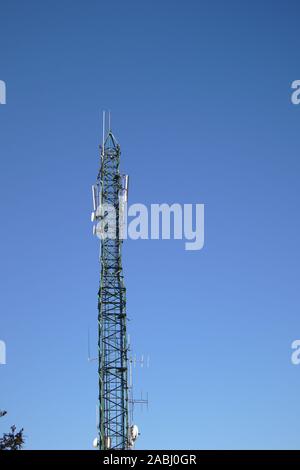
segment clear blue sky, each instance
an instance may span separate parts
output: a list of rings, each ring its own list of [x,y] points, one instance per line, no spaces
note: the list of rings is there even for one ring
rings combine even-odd
[[[30,1],[2,0],[0,7],[0,79],[7,83],[7,104],[0,107],[1,294],[0,299],[0,338],[7,343],[7,366],[0,366],[0,407],[10,412],[0,425],[2,432],[12,423],[25,428],[27,449],[89,449],[95,434],[95,409],[97,398],[97,373],[95,364],[87,364],[87,327],[96,346],[98,271],[98,241],[92,236],[90,187],[96,178],[101,109],[108,108],[113,111],[113,128],[122,148],[122,169],[130,174],[130,203],[205,203],[205,248],[200,252],[186,252],[182,241],[129,241],[124,244],[124,266],[128,297],[129,326],[135,354],[151,354],[150,368],[140,372],[135,393],[149,392],[150,410],[135,414],[142,433],[137,448],[300,448],[300,368],[290,364],[291,342],[300,337],[299,297],[300,253],[299,242],[300,108],[290,103],[290,83],[300,78],[299,55],[299,3],[295,1],[112,1]]]

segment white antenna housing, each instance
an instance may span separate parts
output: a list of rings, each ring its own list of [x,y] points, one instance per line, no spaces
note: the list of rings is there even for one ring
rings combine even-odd
[[[96,210],[98,205],[97,196],[97,186],[93,185],[92,188],[92,192],[93,204],[93,208],[95,212]]]
[[[99,441],[97,437],[93,440],[93,446],[94,448],[98,448],[99,444]]]
[[[130,448],[133,448],[136,441],[140,433],[137,425],[131,425],[128,430],[128,443]]]

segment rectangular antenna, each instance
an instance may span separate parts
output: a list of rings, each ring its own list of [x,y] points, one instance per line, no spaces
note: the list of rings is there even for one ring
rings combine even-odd
[[[125,191],[125,199],[126,197],[125,201],[127,202],[128,198],[128,194],[129,180],[129,176],[127,175],[125,175],[125,183],[124,187]]]
[[[97,188],[94,184],[92,187],[93,206],[94,211],[98,210],[97,209]]]

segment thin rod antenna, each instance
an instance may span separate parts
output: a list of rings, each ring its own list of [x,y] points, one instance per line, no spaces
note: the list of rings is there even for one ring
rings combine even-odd
[[[105,121],[106,117],[105,114],[106,114],[105,110],[103,110],[102,117],[102,155],[104,155],[104,147],[105,131]]]
[[[88,327],[88,362],[98,361],[97,360],[99,359],[97,358],[93,358],[91,357],[90,346],[90,330]]]
[[[111,113],[109,109],[108,114],[108,129],[110,133],[111,130]]]
[[[88,327],[88,361],[90,361],[90,332]]]

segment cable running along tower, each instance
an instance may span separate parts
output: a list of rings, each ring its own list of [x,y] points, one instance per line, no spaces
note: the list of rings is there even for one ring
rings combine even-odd
[[[122,264],[122,237],[124,208],[127,201],[128,185],[128,176],[120,174],[120,147],[111,131],[109,122],[109,130],[105,136],[105,112],[103,118],[103,139],[100,148],[100,167],[96,183],[92,188],[94,210],[91,221],[95,222],[94,232],[101,240],[100,260],[101,264],[101,276],[98,297],[98,364],[99,386],[99,431],[97,446],[100,450],[111,449],[128,449],[132,447],[138,433],[136,426],[130,426],[129,419],[128,358],[128,352],[126,326],[126,289],[124,284]]]

